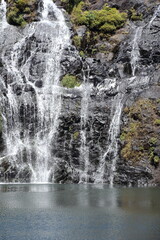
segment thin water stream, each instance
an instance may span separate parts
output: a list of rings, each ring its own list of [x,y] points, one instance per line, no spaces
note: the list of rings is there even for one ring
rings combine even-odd
[[[1,108],[4,109],[3,116],[5,120],[4,133],[6,145],[5,155],[9,160],[11,164],[18,164],[21,172],[24,169],[29,167],[31,174],[31,182],[48,182],[51,171],[53,172],[54,162],[54,157],[51,156],[51,146],[56,140],[56,134],[59,123],[59,116],[61,109],[61,98],[62,90],[59,85],[60,71],[60,63],[61,57],[64,47],[68,46],[70,41],[70,36],[69,31],[62,13],[53,2],[52,0],[43,0],[43,9],[42,9],[40,22],[33,23],[27,26],[21,39],[15,43],[9,54],[4,51],[2,61],[7,71],[15,82],[8,83],[6,90],[7,92],[7,98],[2,98],[2,105],[6,106]],[[30,81],[30,76],[33,66],[34,58],[38,62],[42,62],[43,74],[39,74],[37,83]],[[29,39],[35,38],[37,45],[30,48],[31,53],[22,66],[19,66],[19,60],[23,55],[24,48],[26,47]],[[21,96],[16,96],[14,89],[15,84],[22,89]],[[1,7],[5,17],[5,10],[6,6],[3,0],[2,2]],[[21,120],[20,115],[20,111],[23,112],[24,119],[26,119],[26,123]],[[3,30],[7,24],[4,16],[2,22]],[[33,91],[26,91],[25,84]],[[51,21],[53,17],[55,21]]]

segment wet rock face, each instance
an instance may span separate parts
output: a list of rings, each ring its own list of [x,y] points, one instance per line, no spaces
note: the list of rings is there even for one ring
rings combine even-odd
[[[141,40],[139,44],[142,63],[147,65],[148,64],[160,63],[160,40],[159,42],[160,36],[160,6],[158,11],[157,9],[157,11],[156,18],[151,23],[147,24],[143,31]]]
[[[135,97],[131,104],[128,100],[125,105],[124,112],[122,119],[123,123],[121,126],[121,133],[120,137],[121,141],[121,153],[120,151],[121,161],[117,165],[118,173],[115,179],[116,182],[121,181],[125,183],[127,179],[131,185],[136,184],[142,184],[146,185],[151,184],[159,184],[159,181],[157,177],[157,173],[160,167],[159,163],[160,163],[159,153],[160,145],[159,134],[160,130],[160,126],[159,122],[160,118],[159,105],[160,87],[156,86],[146,90],[139,95],[137,101]],[[153,93],[156,87],[157,94]]]
[[[79,53],[76,49],[75,46],[70,46],[64,50],[62,59],[61,60],[61,74],[62,76],[66,74],[80,75],[79,76],[82,80],[82,72],[81,74],[82,66],[82,60],[80,56],[79,57]]]
[[[49,181],[60,183],[67,183],[71,182],[76,183],[86,181],[85,177],[81,173],[86,172],[88,182],[95,182],[96,178],[96,174],[99,169],[102,157],[103,157],[110,142],[108,138],[110,126],[115,109],[114,102],[118,94],[123,94],[125,99],[124,108],[120,122],[121,126],[121,133],[116,137],[119,144],[119,148],[115,174],[114,179],[114,184],[127,186],[131,186],[155,184],[160,185],[159,173],[160,169],[158,161],[160,157],[159,132],[160,134],[159,124],[160,108],[159,103],[160,89],[160,71],[159,66],[160,54],[159,50],[160,18],[159,13],[149,27],[149,22],[154,15],[146,16],[145,23],[142,20],[141,25],[148,23],[143,29],[142,34],[138,40],[139,55],[136,64],[135,76],[133,76],[133,71],[131,61],[131,54],[133,47],[133,40],[136,27],[131,24],[124,28],[128,33],[125,35],[120,31],[110,38],[110,42],[105,42],[105,49],[107,49],[107,57],[99,52],[95,57],[81,57],[77,49],[71,45],[64,50],[61,60],[61,78],[66,74],[70,74],[79,78],[82,82],[87,81],[89,88],[87,95],[87,101],[83,104],[84,94],[85,88],[81,87],[72,89],[63,88],[61,112],[54,143],[52,147],[51,169]],[[35,125],[37,124],[34,117],[29,118],[28,115],[32,116],[36,113],[35,92],[33,85],[40,89],[43,88],[43,81],[39,80],[44,75],[45,63],[44,59],[47,58],[47,46],[51,39],[45,39],[45,32],[51,29],[44,28],[41,36],[37,31],[29,37],[25,39],[25,43],[21,50],[23,54],[18,60],[17,67],[21,67],[26,64],[29,74],[28,82],[23,78],[22,84],[17,84],[16,80],[17,76],[12,77],[3,64],[2,55],[0,59],[0,68],[4,81],[1,87],[4,98],[6,95],[6,84],[11,82],[13,91],[17,98],[31,97],[32,104],[27,106],[21,105],[19,109],[19,113],[22,125],[25,129],[35,121]],[[0,164],[0,180],[29,182],[32,174],[27,164],[20,172],[15,163],[11,165],[6,158]],[[12,47],[18,40],[23,38],[24,31],[28,29],[20,30],[11,25],[10,29],[14,38],[7,38],[7,32],[0,36],[0,41],[1,51],[8,46]],[[140,12],[145,12],[144,1],[139,0],[133,1],[125,1],[127,0],[115,1],[107,1],[111,7],[116,7],[122,10],[134,7]],[[83,138],[84,128],[85,130],[85,151],[88,151],[88,160],[89,164],[86,171],[86,164],[82,153],[84,153]],[[100,9],[105,1],[91,1],[93,9]],[[87,117],[86,121],[84,122],[82,110],[85,104],[88,104]],[[105,165],[104,182],[109,183],[109,171]],[[106,158],[104,163],[112,164],[113,150]],[[0,142],[1,150],[3,150],[3,140],[0,135]],[[31,64],[27,66],[26,62],[30,57],[32,59]],[[84,35],[85,29],[80,29],[79,35]],[[34,129],[30,128],[30,135],[34,137]],[[11,56],[8,56],[6,51],[6,58],[11,62]],[[134,107],[139,104],[139,108],[135,110]],[[122,139],[124,131],[126,139]],[[152,1],[147,1],[148,7]],[[32,51],[36,52],[33,58]],[[141,99],[146,99],[142,103]],[[151,138],[152,142],[148,143]]]
[[[82,99],[81,94],[81,90],[67,90],[63,97],[63,105],[58,132],[57,143],[54,150],[53,149],[55,156],[59,159],[63,159],[63,165],[69,166],[67,171],[67,167],[64,167],[64,171],[61,171],[61,167],[59,167],[59,162],[57,160],[56,181],[66,182],[70,182],[70,181],[75,183],[80,181],[80,174],[84,171],[85,165],[84,159],[81,159],[82,130],[85,126],[86,132],[86,138],[87,146],[89,149],[89,160],[90,164],[89,169],[90,181],[95,181],[91,179],[97,169],[101,158],[101,154],[105,152],[110,118],[110,111],[109,106],[111,99],[106,96],[106,103],[104,97],[94,93],[94,88],[92,91],[92,96],[89,100],[88,113],[88,119],[84,127],[81,124],[81,101]]]

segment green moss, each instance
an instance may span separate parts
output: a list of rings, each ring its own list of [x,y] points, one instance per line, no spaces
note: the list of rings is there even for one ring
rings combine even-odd
[[[75,5],[76,6],[77,6],[81,0],[60,0],[61,2],[61,4],[65,10],[69,13],[71,13]]]
[[[160,119],[156,119],[154,122],[155,125],[160,126]]]
[[[84,51],[81,50],[79,53],[81,57],[85,57],[85,55]]]
[[[31,9],[29,7],[25,7],[27,8],[24,8],[24,13],[28,14],[31,13]]]
[[[126,133],[124,132],[122,132],[120,136],[120,140],[123,141],[124,141],[126,137]]]
[[[159,163],[160,162],[160,158],[157,156],[155,156],[154,159],[154,163]]]
[[[128,120],[127,124],[121,129],[121,131],[120,140],[125,142],[122,142],[121,156],[126,160],[136,162],[143,160],[145,161],[147,160],[151,163],[156,167],[155,160],[154,162],[155,156],[157,160],[157,157],[154,152],[155,148],[156,147],[160,147],[158,139],[159,139],[158,131],[159,125],[153,124],[154,123],[158,123],[157,121],[158,117],[157,108],[157,102],[156,100],[144,99],[139,99],[139,100],[135,102],[132,106],[124,108],[124,112],[125,116]]]
[[[75,141],[79,136],[81,134],[77,131],[78,132],[74,132],[73,137]]]
[[[80,86],[81,82],[80,84],[79,78],[78,80],[76,76],[67,74],[68,75],[65,75],[62,79],[61,83],[63,87],[72,88]]]

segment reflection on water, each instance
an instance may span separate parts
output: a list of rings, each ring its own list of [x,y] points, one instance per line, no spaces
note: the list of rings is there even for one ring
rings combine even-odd
[[[125,211],[138,211],[154,212],[160,215],[160,189],[156,188],[109,188],[105,185],[80,185],[68,184],[64,185],[56,184],[10,184],[6,185],[2,184],[0,187],[1,198],[0,199],[0,207],[5,206],[8,208],[19,208],[23,207],[28,208],[52,208],[53,206],[62,207],[76,206],[93,207],[100,207],[119,208]],[[11,199],[6,196],[12,195]],[[8,193],[8,195],[2,194],[3,193]],[[31,205],[29,200],[33,203]]]
[[[131,240],[159,240],[160,232],[160,189],[156,188],[109,188],[105,185],[78,185],[70,184],[66,185],[50,184],[46,185],[30,184],[0,185],[0,240],[51,240]]]

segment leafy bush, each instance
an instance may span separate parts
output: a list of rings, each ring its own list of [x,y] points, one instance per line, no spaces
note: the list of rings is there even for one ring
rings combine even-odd
[[[36,4],[36,0],[17,0],[15,1],[11,0],[7,8],[7,19],[8,23],[14,25],[24,27],[27,23],[28,22],[33,20],[35,14],[33,8],[34,10],[34,4]],[[26,15],[28,15],[27,18],[27,20],[25,20]]]
[[[77,77],[73,75],[66,74],[62,79],[61,83],[63,87],[72,88],[80,86],[81,82],[80,84],[79,78],[78,80]]]
[[[122,27],[126,21],[127,16],[126,13],[121,13],[115,8],[111,8],[109,7],[105,4],[103,8],[100,10],[95,10],[83,11],[84,6],[85,8],[85,4],[84,2],[80,2],[77,6],[74,7],[71,15],[71,19],[74,24],[79,25],[86,25],[90,30],[97,31],[106,32],[104,33],[109,33],[113,32],[117,29]]]

